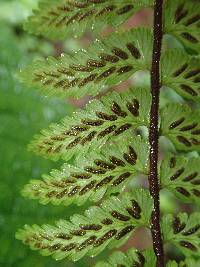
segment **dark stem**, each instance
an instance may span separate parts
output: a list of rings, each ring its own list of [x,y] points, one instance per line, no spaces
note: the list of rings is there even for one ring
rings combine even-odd
[[[160,81],[160,61],[162,41],[163,34],[162,29],[162,16],[163,0],[155,0],[154,13],[154,35],[153,54],[152,58],[151,81],[151,87],[152,101],[150,117],[150,129],[149,133],[150,151],[149,159],[150,161],[149,186],[150,193],[153,198],[154,207],[153,208],[151,224],[151,230],[153,242],[153,246],[157,259],[157,267],[164,267],[164,260],[163,243],[161,234],[160,221],[160,213],[159,188],[158,165],[158,157],[159,135],[158,125],[159,111],[159,105]]]

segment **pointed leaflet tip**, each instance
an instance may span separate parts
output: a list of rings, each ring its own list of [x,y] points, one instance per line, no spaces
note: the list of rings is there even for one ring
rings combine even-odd
[[[86,215],[75,215],[71,218],[71,222],[63,220],[57,222],[56,226],[46,225],[40,227],[36,225],[30,226],[26,226],[23,230],[19,230],[16,235],[18,239],[22,240],[25,244],[29,245],[32,249],[41,251],[42,255],[53,255],[54,258],[58,259],[62,259],[66,257],[73,260],[78,260],[86,254],[92,256],[94,256],[98,254],[109,245],[109,247],[122,245],[136,228],[143,226],[148,226],[152,209],[152,202],[148,192],[142,189],[138,190],[134,190],[133,192],[124,194],[119,197],[112,197],[102,203],[101,207],[92,207],[84,213]],[[133,209],[133,200],[140,208],[140,216],[138,219],[134,217],[126,210]]]
[[[76,112],[71,118],[67,117],[63,120],[61,124],[52,124],[48,130],[43,130],[40,136],[36,136],[35,140],[31,143],[30,148],[38,154],[57,160],[61,158],[68,160],[80,154],[85,155],[89,152],[100,148],[108,141],[114,138],[122,136],[133,128],[136,129],[141,126],[147,126],[148,122],[151,98],[149,88],[133,88],[121,93],[114,92],[104,97],[100,100],[93,100],[86,106],[84,110]]]
[[[25,187],[22,192],[23,196],[33,199],[38,199],[41,204],[46,204],[50,202],[55,205],[63,204],[68,205],[75,202],[78,205],[83,205],[88,200],[98,202],[106,193],[106,196],[123,190],[130,180],[137,174],[146,174],[148,171],[148,151],[149,147],[148,143],[140,137],[131,138],[125,135],[118,144],[112,144],[105,146],[99,151],[94,151],[85,157],[79,156],[74,165],[64,164],[62,170],[53,170],[50,175],[43,176],[43,180],[33,180],[28,184]],[[127,145],[124,145],[123,139]]]
[[[31,65],[24,69],[20,75],[20,80],[29,86],[34,86],[42,91],[46,95],[54,95],[64,97],[68,97],[79,98],[88,95],[95,96],[107,86],[118,84],[128,78],[139,70],[150,69],[152,40],[151,29],[139,28],[122,33],[115,33],[102,42],[94,42],[87,51],[80,50],[72,56],[66,55],[63,56],[58,59],[49,56],[49,60],[38,60],[32,63]]]

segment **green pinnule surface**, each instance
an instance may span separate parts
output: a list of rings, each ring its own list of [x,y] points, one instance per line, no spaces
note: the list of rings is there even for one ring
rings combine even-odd
[[[128,183],[134,177],[139,175],[148,173],[148,156],[144,157],[144,155],[148,155],[148,143],[140,137],[126,137],[124,139],[127,145],[123,147],[121,143],[117,144],[112,144],[105,146],[100,155],[96,150],[88,157],[80,157],[73,165],[65,163],[61,170],[53,170],[50,175],[44,175],[42,180],[33,180],[23,188],[23,195],[32,199],[38,199],[40,203],[45,204],[50,202],[55,205],[63,204],[67,206],[73,203],[79,205],[83,205],[88,200],[97,202],[105,195],[107,196],[114,193],[119,192],[126,188]]]
[[[200,230],[200,226],[199,222],[200,214],[195,212],[190,215],[189,215],[185,213],[180,213],[176,215],[169,214],[164,216],[162,224],[163,234],[165,242],[167,242],[171,243],[183,253],[186,257],[199,254],[200,247],[199,234]]]
[[[200,112],[198,109],[192,110],[187,104],[170,103],[164,107],[161,111],[161,133],[165,136],[174,144],[175,148],[179,151],[200,151],[200,122],[199,120]]]
[[[97,150],[105,144],[109,140],[113,140],[117,137],[122,136],[128,131],[139,128],[141,126],[147,126],[151,100],[148,88],[133,88],[120,94],[115,92],[101,98],[101,100],[93,100],[82,110],[75,112],[72,117],[67,117],[59,124],[52,124],[49,129],[41,132],[41,135],[36,136],[34,141],[30,144],[30,149],[37,153],[56,160],[60,158],[67,160],[73,157],[86,154],[90,151]]]
[[[123,23],[135,13],[143,8],[152,6],[153,2],[152,0],[133,1],[131,0],[122,1],[118,0],[88,0],[77,0],[79,1],[71,0],[44,0],[39,2],[38,9],[34,10],[33,15],[29,17],[29,18],[25,24],[25,29],[32,33],[33,33],[45,36],[51,39],[64,39],[72,35],[80,37],[86,30],[91,30],[97,32],[108,25],[116,27]]]
[[[173,89],[180,95],[184,98],[188,100],[193,100],[191,101],[199,102],[200,98],[199,87],[200,71],[199,73],[200,63],[199,57],[190,56],[182,50],[178,49],[171,49],[162,55],[161,62],[161,67],[162,83],[163,85]]]
[[[142,266],[146,267],[150,266],[154,266],[156,263],[156,259],[153,250],[150,250],[138,251],[134,249],[130,249],[125,253],[118,251],[114,252],[109,258],[107,262],[104,261],[97,263],[98,264],[94,267],[116,267],[120,264],[123,266],[127,267],[138,266],[142,265]]]
[[[200,7],[198,1],[190,1],[192,0],[187,1],[181,0],[179,1],[167,0],[166,5],[164,9],[165,13],[164,16],[164,32],[172,35],[176,38],[182,43],[184,47],[188,47],[197,52],[198,54],[200,48],[199,43],[200,39],[199,30],[199,19]]]
[[[104,201],[99,207],[95,206],[85,211],[85,215],[72,215],[70,222],[62,220],[58,221],[55,226],[47,225],[40,227],[36,225],[31,226],[27,226],[23,229],[18,231],[16,237],[35,250],[40,250],[43,255],[52,255],[55,259],[59,260],[67,257],[73,260],[78,260],[87,254],[91,256],[95,256],[108,246],[113,247],[117,247],[123,244],[134,230],[140,227],[148,227],[151,215],[152,203],[149,193],[142,189],[138,189],[129,193],[122,194],[119,198],[113,196]]]
[[[21,81],[28,85],[33,85],[42,90],[43,93],[47,95],[56,95],[64,97],[72,97],[79,98],[85,95],[96,95],[108,86],[114,85],[126,80],[134,73],[140,70],[150,69],[151,56],[152,36],[151,30],[147,28],[140,28],[120,33],[114,33],[103,41],[96,40],[87,50],[82,49],[70,56],[63,53],[60,58],[56,58],[50,57],[45,60],[38,60],[34,62],[20,73],[18,74]]]
[[[182,201],[190,203],[196,202],[196,204],[199,204],[200,192],[200,161],[199,157],[189,157],[179,156],[172,154],[166,156],[166,158],[162,161],[161,166],[160,172],[161,186],[162,188],[167,189],[176,195],[177,197],[182,199]]]

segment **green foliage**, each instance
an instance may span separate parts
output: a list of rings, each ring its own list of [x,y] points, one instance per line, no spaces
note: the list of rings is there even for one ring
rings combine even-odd
[[[100,262],[95,266],[98,267],[116,267],[120,266],[120,265],[125,267],[142,266],[144,267],[155,266],[156,262],[156,260],[154,252],[151,250],[142,251],[138,251],[134,249],[131,249],[126,252],[127,253],[122,253],[121,251],[115,252],[110,256],[107,262]]]
[[[11,267],[42,267],[46,266],[53,267],[74,267],[87,266],[86,262],[82,261],[82,264],[75,264],[67,262],[54,262],[49,258],[45,258],[35,253],[15,239],[15,233],[18,228],[25,224],[34,222],[39,224],[43,222],[52,223],[55,219],[59,219],[65,212],[65,208],[57,207],[50,209],[43,207],[37,203],[23,198],[20,194],[20,190],[30,177],[36,179],[40,177],[42,173],[48,172],[52,168],[58,168],[59,165],[37,157],[33,154],[27,152],[27,146],[33,134],[38,131],[43,127],[47,127],[52,120],[58,120],[65,115],[71,113],[72,109],[70,105],[67,106],[64,102],[57,99],[46,99],[35,94],[32,90],[28,91],[14,78],[14,74],[19,66],[26,65],[37,55],[51,52],[51,45],[44,41],[25,35],[17,36],[13,30],[13,25],[6,23],[0,22],[1,35],[0,36],[0,41],[2,48],[0,52],[0,71],[1,75],[0,82],[0,162],[1,169],[0,190],[0,266]],[[74,211],[78,212],[80,211],[74,207],[68,209],[68,214],[73,214]],[[0,0],[0,10],[2,4]]]
[[[167,267],[178,267],[178,265],[175,261],[171,261],[167,263]]]
[[[40,136],[36,136],[30,147],[33,150],[37,153],[56,160],[61,157],[66,160],[68,160],[73,157],[81,154],[84,155],[101,147],[106,141],[120,136],[131,129],[137,129],[138,127],[148,125],[148,120],[151,100],[150,99],[149,88],[134,88],[120,94],[114,92],[106,96],[101,98],[101,100],[93,100],[84,108],[86,109],[74,113],[73,117],[66,117],[61,124],[52,124],[49,130],[44,130]]]
[[[31,184],[26,185],[23,191],[23,195],[29,198],[35,199],[39,199],[40,203],[45,204],[49,202],[56,205],[63,203],[64,205],[68,205],[74,202],[79,205],[83,205],[86,200],[99,201],[103,196],[122,191],[133,176],[140,174],[144,174],[148,173],[148,157],[144,157],[144,155],[148,155],[148,144],[139,137],[135,138],[125,138],[126,146],[122,145],[121,142],[118,144],[111,144],[103,148],[100,155],[96,150],[87,157],[82,157],[78,159],[75,165],[64,164],[61,171],[53,170],[50,175],[43,176],[43,180],[34,180],[29,183]]]
[[[196,260],[191,258],[187,258],[184,262],[182,260],[179,264],[174,261],[170,261],[167,265],[167,267],[198,267],[199,265],[199,260]]]
[[[177,38],[185,47],[188,47],[194,50],[198,53],[199,53],[200,45],[199,46],[200,41],[199,28],[199,19],[200,7],[199,3],[192,0],[186,0],[188,1],[182,0],[177,1],[171,0],[167,0],[166,2],[164,18],[164,32],[168,34],[170,34]]]
[[[166,136],[174,145],[177,150],[186,151],[200,151],[200,125],[199,121],[200,111],[198,110],[192,110],[188,105],[184,105],[171,103],[165,106],[161,111],[161,131],[162,135]]]
[[[104,41],[97,40],[87,51],[83,50],[78,51],[72,56],[62,54],[59,59],[51,57],[46,60],[38,60],[22,71],[19,75],[21,80],[26,84],[35,86],[41,89],[44,94],[64,96],[80,98],[85,95],[96,95],[106,87],[104,86],[110,86],[123,81],[139,70],[150,69],[151,56],[152,36],[150,29],[140,28],[128,31],[124,33],[114,33]]]
[[[108,200],[104,201],[100,207],[92,207],[86,211],[84,216],[78,215],[73,215],[70,222],[62,220],[58,221],[55,226],[45,225],[41,227],[35,225],[31,227],[27,226],[22,230],[17,233],[16,237],[28,245],[33,249],[40,250],[43,255],[52,255],[55,259],[59,260],[67,257],[73,260],[77,260],[83,257],[86,253],[91,256],[94,256],[98,254],[109,245],[115,247],[123,244],[134,230],[139,227],[144,226],[148,227],[152,208],[152,202],[148,192],[144,190],[140,189],[139,190],[123,194],[120,198],[112,196]]]
[[[199,255],[200,247],[199,235],[200,231],[200,226],[199,222],[200,218],[200,214],[198,213],[193,213],[189,215],[185,213],[181,213],[179,214],[174,216],[170,214],[164,216],[162,224],[163,234],[165,242],[169,242],[172,244],[188,257],[190,255],[194,255],[198,256]]]
[[[108,25],[115,27],[121,24],[138,11],[142,8],[150,6],[153,4],[153,0],[143,0],[139,2],[135,0],[134,1],[130,0],[123,1],[117,0],[108,0],[104,1],[100,0],[77,0],[79,1],[71,0],[44,0],[39,3],[39,7],[34,12],[33,16],[29,17],[28,21],[26,22],[25,27],[29,32],[34,33],[45,36],[49,38],[58,40],[63,39],[70,36],[70,35],[79,36],[84,33],[86,29],[89,30],[91,29],[96,32]]]
[[[183,51],[179,49],[170,50],[163,54],[161,61],[161,66],[162,84],[173,89],[184,98],[190,100],[194,101],[199,102],[200,98],[199,86],[200,76],[200,70],[199,72],[200,65],[200,61],[198,57],[191,57]]]
[[[147,28],[139,28],[126,31],[113,33],[104,40],[96,40],[87,50],[80,50],[72,55],[62,54],[60,58],[52,57],[35,61],[18,75],[26,85],[38,88],[46,95],[78,98],[88,95],[97,97],[88,103],[83,110],[75,112],[71,117],[67,117],[59,124],[52,124],[32,141],[29,148],[38,154],[54,160],[62,159],[66,161],[60,170],[54,170],[48,175],[43,176],[41,180],[33,180],[23,188],[23,195],[29,198],[38,200],[43,204],[51,203],[55,205],[63,204],[67,206],[71,204],[83,205],[88,201],[99,202],[87,210],[84,215],[73,215],[69,221],[61,220],[54,226],[46,224],[41,227],[37,225],[26,226],[15,235],[34,250],[39,250],[44,256],[51,255],[58,260],[67,257],[72,260],[80,260],[84,255],[95,256],[107,248],[119,247],[130,238],[131,234],[138,228],[145,227],[149,230],[154,216],[152,199],[145,189],[130,190],[130,185],[134,177],[142,175],[149,176],[149,144],[148,140],[151,102],[150,83],[146,88],[133,86],[124,92],[116,92],[106,93],[106,89],[113,91],[111,87],[129,79],[129,83],[132,84],[130,77],[138,75],[138,71],[150,72],[152,57],[152,30]],[[160,189],[166,189],[175,194],[182,202],[198,203],[200,195],[199,158],[200,147],[199,104],[199,48],[199,6],[193,0],[182,1],[167,0],[164,4],[163,26],[165,42],[162,51],[160,70],[161,85],[172,97],[172,104],[166,93],[162,107],[159,111],[159,136],[174,146],[165,147],[161,145],[160,151],[167,149],[167,153],[160,163]],[[63,39],[72,34],[79,36],[89,28],[96,34],[107,25],[117,27],[141,8],[152,6],[153,1],[84,0],[80,1],[69,0],[49,1],[40,1],[39,8],[28,20],[25,26],[28,30],[56,40]],[[189,215],[182,213],[177,215],[165,214],[162,219],[162,230],[163,242],[178,248],[184,257],[192,257],[179,263],[172,260],[167,263],[167,267],[188,267],[197,264],[193,259],[200,251],[200,223],[199,225],[200,213],[196,212]],[[101,262],[96,266],[142,266],[147,267],[156,265],[156,257],[152,250],[138,252],[132,249],[125,253],[115,251],[107,261]],[[168,50],[168,38],[179,43],[174,49]],[[125,189],[130,192],[122,193]]]
[[[194,202],[199,203],[200,193],[200,157],[195,157],[187,158],[182,156],[178,157],[174,155],[168,155],[161,165],[160,176],[161,182],[161,186],[171,191],[184,201],[187,202]]]
[[[200,261],[198,260],[196,260],[192,258],[187,258],[183,264],[182,262],[180,267],[185,267],[183,266],[190,267],[198,267],[200,263]]]

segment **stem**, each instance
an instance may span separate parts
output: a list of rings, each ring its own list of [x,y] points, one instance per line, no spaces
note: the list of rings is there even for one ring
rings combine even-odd
[[[164,260],[163,243],[161,234],[160,221],[160,211],[159,188],[158,165],[158,157],[159,135],[158,125],[159,111],[159,105],[160,81],[160,61],[162,41],[163,34],[162,29],[162,12],[163,0],[155,0],[154,13],[154,35],[153,54],[152,58],[151,81],[151,87],[152,101],[150,117],[150,129],[149,133],[150,151],[149,159],[150,161],[149,186],[150,193],[153,198],[154,205],[152,215],[151,226],[151,230],[153,242],[153,246],[157,259],[157,267],[164,267]]]

